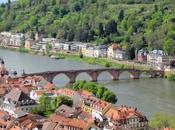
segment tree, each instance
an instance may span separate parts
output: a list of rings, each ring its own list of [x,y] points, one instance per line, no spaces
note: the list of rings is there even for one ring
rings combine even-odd
[[[120,10],[118,17],[118,20],[121,21],[124,19],[124,10],[122,10],[124,9]]]
[[[98,28],[99,30],[99,35],[100,37],[104,36],[104,28],[103,23],[99,23],[98,27],[99,26]]]
[[[135,58],[135,48],[134,47],[130,45],[126,45],[125,47],[126,53],[126,55],[129,57],[127,58],[131,60]]]
[[[82,81],[78,81],[76,82],[72,85],[72,89],[77,91],[80,90],[89,90],[87,91],[91,92],[97,97],[103,100],[107,101],[111,103],[115,103],[117,102],[117,98],[115,94],[107,89],[108,88],[101,87],[103,86],[97,83],[91,82]]]
[[[11,7],[11,0],[8,0],[7,7],[8,12],[9,11]]]
[[[166,128],[175,128],[175,117],[173,116],[167,115],[169,114],[161,113],[156,113],[153,118],[150,122],[150,126],[153,128],[157,128],[161,129]]]
[[[139,34],[134,36],[133,35],[132,40],[134,47],[138,49],[139,50],[144,47],[145,44],[143,35],[141,34]]]
[[[35,39],[35,32],[34,31],[30,31],[29,35],[31,39]]]
[[[56,100],[56,105],[57,103],[56,107],[61,106],[63,104],[71,107],[73,105],[73,101],[70,97],[64,96],[58,96]]]
[[[64,39],[66,39],[67,35],[66,31],[64,29],[60,29],[57,34],[57,38]]]
[[[170,81],[175,81],[175,73],[170,73],[167,75],[167,79]]]
[[[51,107],[50,102],[51,102],[51,98],[46,95],[42,95],[39,100],[40,111],[44,112],[45,111],[49,111]]]
[[[98,89],[96,95],[98,98],[102,98],[105,91],[107,91],[107,89],[103,87],[98,87]]]
[[[77,81],[72,85],[72,89],[76,91],[79,90],[83,89],[83,88],[86,83],[86,81],[84,80],[82,81]]]
[[[29,21],[29,23],[31,27],[37,24],[38,22],[37,16],[32,16]]]
[[[74,5],[74,10],[77,12],[81,10],[81,6],[79,2],[76,2]]]
[[[96,94],[97,90],[98,84],[91,82],[86,82],[86,85],[85,83],[83,87],[94,94]]]
[[[54,113],[57,108],[63,104],[70,106],[74,105],[73,104],[73,102],[71,98],[66,96],[50,97],[47,95],[42,95],[39,100],[39,103],[37,107],[32,111],[34,114],[38,114],[44,116],[49,116],[49,115]]]
[[[68,31],[67,36],[67,40],[69,41],[73,41],[74,39],[74,31],[72,29]]]
[[[171,55],[175,55],[175,41],[171,39],[167,39],[167,41],[166,39],[163,45],[163,48],[165,52]]]
[[[115,103],[117,102],[117,98],[115,94],[112,92],[108,90],[109,91],[105,91],[103,95],[102,99],[108,102]]]
[[[105,28],[105,34],[107,35],[115,33],[118,33],[117,28],[117,22],[116,24],[115,20],[110,20],[112,21],[109,21]]]

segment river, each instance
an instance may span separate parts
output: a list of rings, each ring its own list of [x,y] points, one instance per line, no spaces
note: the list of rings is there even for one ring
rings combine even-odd
[[[151,79],[145,78],[138,80],[129,80],[129,73],[125,72],[121,75],[121,76],[119,81],[112,81],[109,74],[105,73],[102,73],[99,77],[99,82],[104,83],[106,87],[115,92],[119,100],[118,99],[117,105],[121,105],[123,104],[134,107],[137,107],[138,109],[146,114],[148,118],[151,118],[154,114],[156,112],[162,112],[167,113],[173,115],[175,115],[175,87],[174,82],[167,81],[166,79]],[[18,74],[20,75],[24,69],[26,73],[38,72],[56,70],[74,70],[79,69],[98,68],[102,68],[102,66],[96,65],[89,65],[85,63],[80,63],[75,61],[63,60],[56,60],[48,58],[49,57],[27,54],[22,53],[6,50],[4,50],[0,49],[0,57],[3,57],[5,64],[7,68],[17,70]],[[61,87],[65,85],[68,81],[68,79],[63,75],[59,75],[54,79],[54,83],[59,87]],[[90,80],[90,78],[85,74],[80,74],[77,79],[79,80],[83,79]]]

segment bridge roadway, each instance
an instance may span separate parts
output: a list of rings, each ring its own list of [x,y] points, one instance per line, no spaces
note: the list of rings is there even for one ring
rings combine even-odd
[[[130,69],[124,69],[108,68],[102,68],[100,69],[88,69],[72,70],[55,71],[39,72],[40,73],[23,74],[23,76],[41,76],[43,77],[50,82],[53,82],[53,79],[58,75],[62,74],[66,75],[69,79],[69,83],[74,83],[76,81],[76,77],[80,74],[82,73],[86,73],[91,77],[91,81],[96,82],[97,82],[98,76],[103,72],[108,72],[111,76],[112,80],[119,80],[120,74],[126,71],[130,73],[130,78],[133,79],[139,79],[141,74],[144,73],[150,76],[150,78],[163,77],[164,75],[164,71],[154,70],[146,70]]]

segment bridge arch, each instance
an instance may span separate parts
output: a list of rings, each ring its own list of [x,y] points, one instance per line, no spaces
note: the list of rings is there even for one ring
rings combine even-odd
[[[117,70],[101,70],[103,71],[99,71],[98,74],[97,78],[98,80],[100,76],[104,74],[107,74],[110,78],[108,79],[117,80],[119,79],[119,71]],[[106,79],[106,78],[105,77],[105,79]]]
[[[120,71],[119,74],[118,78],[119,80],[130,79],[131,75],[132,74],[128,71]]]
[[[77,77],[82,73],[86,73],[91,79],[92,81],[96,82],[101,74],[101,73],[108,72],[111,76],[113,80],[118,80],[120,76],[121,78],[122,73],[126,72],[129,73],[129,77],[127,78],[138,79],[139,79],[142,72],[144,73],[145,72],[150,73],[150,74],[152,78],[159,77],[163,77],[164,75],[164,71],[152,70],[144,70],[128,69],[119,69],[113,68],[107,69],[103,68],[105,69],[95,69],[79,70],[74,70],[58,71],[51,71],[35,73],[31,74],[27,74],[23,75],[24,77],[29,76],[34,76],[34,75],[38,76],[42,76],[47,80],[50,82],[53,82],[56,76],[63,74],[69,79],[69,83],[73,83],[75,82]]]
[[[63,86],[67,85],[70,81],[70,79],[66,74],[62,73],[55,75],[52,80],[52,83],[57,86]]]
[[[87,72],[80,72],[76,74],[75,81],[78,80],[83,80],[92,81],[93,79],[91,75]]]
[[[120,70],[119,73],[119,77],[117,78],[121,79],[139,79],[140,77],[139,78],[140,74],[140,71],[134,70]],[[125,75],[125,76],[123,75],[124,73]],[[127,74],[128,75],[126,75],[126,74]],[[126,77],[127,78],[125,78],[125,77]]]
[[[107,71],[102,71],[98,73],[98,75],[97,80],[99,81],[103,80],[102,81],[110,80],[114,80],[115,78],[115,76],[110,73],[110,72],[106,70]]]

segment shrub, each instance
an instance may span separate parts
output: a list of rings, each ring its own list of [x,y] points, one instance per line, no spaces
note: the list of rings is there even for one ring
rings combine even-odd
[[[105,67],[111,67],[111,64],[108,62],[106,62],[105,65]]]
[[[175,73],[171,73],[167,75],[167,79],[170,81],[175,81]]]

